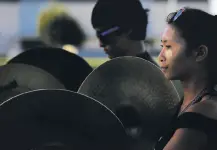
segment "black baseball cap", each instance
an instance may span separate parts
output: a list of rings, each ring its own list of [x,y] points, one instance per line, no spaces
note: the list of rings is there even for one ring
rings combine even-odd
[[[144,9],[140,1],[138,0],[125,0],[127,1],[119,0],[98,0],[92,11],[91,21],[93,28],[107,28],[111,27],[118,26],[123,30],[132,30],[132,33],[139,39],[145,39],[146,35],[146,30],[148,22],[148,17],[147,12],[149,11],[148,9]]]

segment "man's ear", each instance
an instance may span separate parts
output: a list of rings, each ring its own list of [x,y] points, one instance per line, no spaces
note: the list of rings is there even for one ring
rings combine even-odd
[[[208,54],[208,47],[204,45],[199,46],[194,52],[194,55],[196,59],[196,62],[201,62],[207,58]]]

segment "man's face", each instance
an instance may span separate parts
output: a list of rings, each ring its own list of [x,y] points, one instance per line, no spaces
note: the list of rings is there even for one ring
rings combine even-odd
[[[129,42],[127,34],[121,33],[120,35],[119,27],[115,27],[111,28],[97,28],[95,29],[97,34],[97,36],[99,40],[100,47],[104,48],[105,53],[107,54],[110,59],[121,56],[125,56],[127,51],[129,48]]]

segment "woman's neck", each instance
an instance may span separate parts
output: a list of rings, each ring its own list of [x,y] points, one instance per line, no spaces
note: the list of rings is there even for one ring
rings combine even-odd
[[[184,100],[182,105],[184,105],[181,107],[184,107],[190,103],[201,91],[209,86],[208,78],[204,75],[203,77],[201,74],[198,74],[198,75],[188,79],[189,80],[185,80],[181,81],[183,87],[184,93]]]

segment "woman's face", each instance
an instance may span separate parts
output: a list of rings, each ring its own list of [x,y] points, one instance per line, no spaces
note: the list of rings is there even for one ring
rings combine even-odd
[[[184,39],[182,38],[177,30],[177,29],[170,25],[167,25],[163,32],[161,39],[161,45],[162,49],[160,53],[158,58],[160,67],[165,75],[169,80],[181,80],[185,78],[186,76],[190,75],[195,68],[195,61],[194,57],[191,57],[191,55],[187,55],[186,52],[186,43]]]

